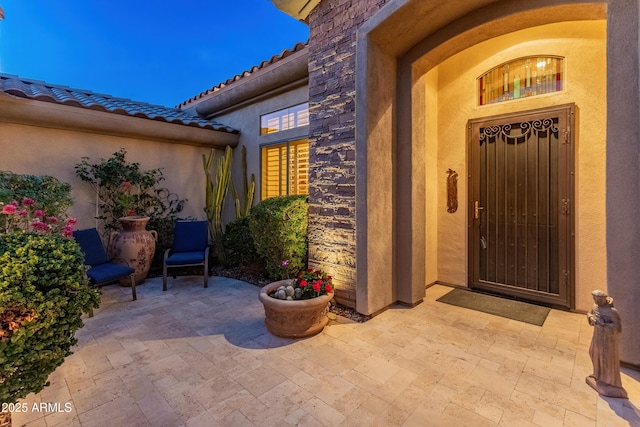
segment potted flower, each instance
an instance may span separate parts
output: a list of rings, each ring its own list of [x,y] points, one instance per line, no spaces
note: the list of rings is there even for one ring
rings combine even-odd
[[[265,311],[265,324],[269,332],[277,336],[288,338],[298,338],[312,336],[322,331],[328,322],[327,314],[329,309],[330,303],[334,296],[332,278],[325,271],[308,269],[298,273],[296,279],[289,279],[277,281],[269,284],[261,289],[259,296]],[[285,260],[282,267],[286,266]]]

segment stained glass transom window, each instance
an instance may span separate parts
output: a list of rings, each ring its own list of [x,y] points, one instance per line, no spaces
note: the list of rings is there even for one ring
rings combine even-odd
[[[529,56],[516,59],[493,68],[478,78],[478,95],[479,105],[484,105],[554,92],[562,91],[564,86],[564,58],[556,56]]]

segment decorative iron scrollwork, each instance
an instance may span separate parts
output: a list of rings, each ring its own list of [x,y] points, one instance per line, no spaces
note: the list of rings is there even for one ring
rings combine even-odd
[[[481,147],[484,142],[490,143],[495,142],[490,139],[500,136],[504,139],[507,144],[518,144],[523,142],[530,137],[532,133],[536,134],[549,131],[557,135],[558,129],[557,123],[552,119],[539,119],[531,121],[511,124],[506,124],[499,126],[488,126],[480,130],[479,140]],[[515,131],[519,126],[520,134],[516,134],[511,130]]]

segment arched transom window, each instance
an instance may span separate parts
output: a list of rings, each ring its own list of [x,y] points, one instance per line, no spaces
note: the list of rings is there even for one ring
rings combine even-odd
[[[484,105],[543,94],[562,91],[564,84],[564,58],[557,56],[528,56],[512,60],[497,66],[488,71],[478,78],[478,95],[479,105]]]

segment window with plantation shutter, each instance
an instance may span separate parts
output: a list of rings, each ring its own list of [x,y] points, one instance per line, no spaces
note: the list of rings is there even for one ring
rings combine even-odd
[[[309,152],[309,145],[307,138],[274,145],[262,146],[262,199],[279,196],[304,194],[308,194]]]

